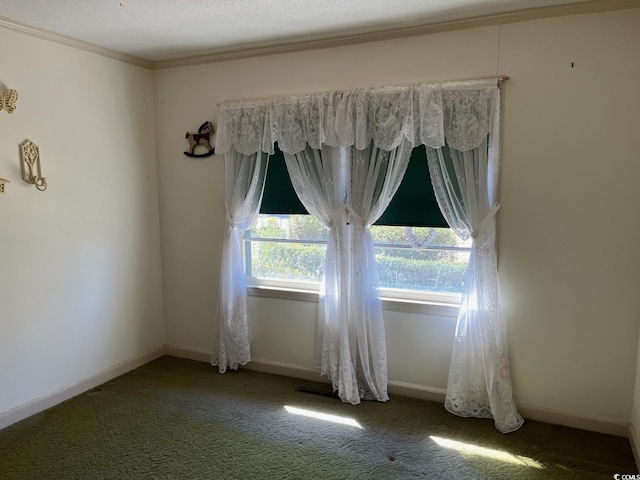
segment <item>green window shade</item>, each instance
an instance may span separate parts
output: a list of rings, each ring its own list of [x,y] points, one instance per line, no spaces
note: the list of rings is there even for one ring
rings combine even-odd
[[[429,174],[425,145],[420,145],[412,150],[411,157],[404,176],[399,187],[389,205],[381,217],[374,223],[378,225],[401,226],[415,226],[448,228],[449,226],[442,215],[436,200]]]
[[[400,226],[419,226],[449,228],[437,204],[430,180],[426,156],[426,148],[422,145],[413,149],[405,175],[395,195],[387,209],[375,224],[379,225]],[[292,185],[287,171],[283,153],[276,146],[274,154],[270,157],[260,214],[309,214],[298,198]]]
[[[298,198],[290,179],[286,166],[284,156],[276,144],[274,154],[270,156],[265,183],[264,193],[260,210],[260,214],[309,214]]]

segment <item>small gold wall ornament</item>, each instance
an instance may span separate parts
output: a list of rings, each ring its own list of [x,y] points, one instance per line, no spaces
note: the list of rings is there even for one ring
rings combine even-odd
[[[35,185],[39,191],[44,191],[47,187],[46,177],[42,177],[39,147],[30,140],[26,140],[21,146],[21,154],[22,160],[21,164],[22,168],[22,177],[25,182]]]
[[[5,184],[8,183],[12,183],[8,180],[3,178],[0,178],[0,193],[4,193],[5,191]]]
[[[15,104],[18,98],[18,92],[13,89],[8,89],[1,93],[0,94],[0,111],[4,109],[10,114],[13,113],[16,108]]]

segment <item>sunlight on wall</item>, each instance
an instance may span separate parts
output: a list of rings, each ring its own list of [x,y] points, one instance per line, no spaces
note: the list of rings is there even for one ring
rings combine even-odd
[[[356,420],[352,418],[336,416],[336,415],[327,414],[310,410],[304,409],[288,406],[284,406],[285,410],[290,413],[331,422],[356,427],[360,429],[364,429]]]
[[[456,450],[466,455],[479,456],[517,465],[542,469],[546,468],[542,464],[528,457],[514,455],[504,451],[496,450],[456,441],[434,436],[429,437],[439,445],[443,447]]]

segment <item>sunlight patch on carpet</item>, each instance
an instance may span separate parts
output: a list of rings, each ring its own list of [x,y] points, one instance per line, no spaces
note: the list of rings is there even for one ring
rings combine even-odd
[[[286,411],[292,414],[299,415],[322,420],[330,422],[335,423],[346,425],[363,429],[362,425],[354,419],[352,418],[333,415],[306,409],[299,408],[285,405],[284,407]]]
[[[507,452],[483,447],[434,436],[430,436],[431,439],[440,446],[450,449],[456,450],[466,455],[479,456],[496,460],[512,464],[541,469],[546,468],[542,464],[528,457],[518,455],[514,455]]]

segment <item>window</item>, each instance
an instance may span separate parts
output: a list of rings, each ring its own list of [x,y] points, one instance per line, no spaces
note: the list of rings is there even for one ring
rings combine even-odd
[[[386,298],[454,303],[459,303],[470,252],[471,241],[462,242],[447,225],[439,210],[429,181],[425,148],[414,148],[406,174],[394,198],[382,217],[370,228],[376,248],[376,257],[381,295]],[[308,214],[296,196],[287,173],[283,155],[277,150],[270,160],[260,217],[253,228],[245,233],[244,242],[245,269],[248,285],[307,290],[318,290],[323,274],[328,232],[317,219]]]

